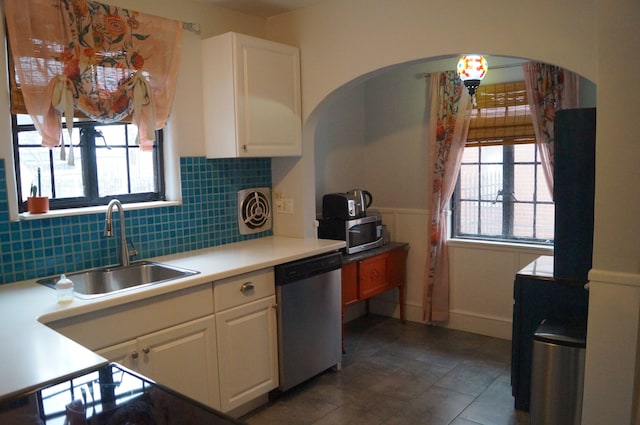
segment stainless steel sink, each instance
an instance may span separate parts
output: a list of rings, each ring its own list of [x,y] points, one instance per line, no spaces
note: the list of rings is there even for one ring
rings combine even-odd
[[[116,293],[135,288],[152,285],[171,280],[196,274],[200,272],[180,268],[160,263],[145,261],[132,263],[128,266],[121,266],[93,269],[81,272],[72,273],[65,275],[74,282],[74,295],[79,298],[88,299]],[[38,283],[54,288],[59,276],[37,280]]]

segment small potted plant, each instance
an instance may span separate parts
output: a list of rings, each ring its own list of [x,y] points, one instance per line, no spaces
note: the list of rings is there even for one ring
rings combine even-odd
[[[27,198],[27,208],[28,212],[34,214],[47,212],[49,209],[49,198],[41,195],[41,177],[40,168],[38,168],[38,182],[37,186],[33,183],[31,184],[30,193],[32,195]]]

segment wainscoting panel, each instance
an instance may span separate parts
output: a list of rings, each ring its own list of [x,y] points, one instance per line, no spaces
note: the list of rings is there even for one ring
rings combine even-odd
[[[449,244],[450,272],[451,281],[450,294],[450,320],[441,326],[463,331],[506,339],[511,339],[511,334],[513,303],[513,282],[516,273],[540,255],[552,255],[552,247],[526,246],[470,241],[452,240]],[[387,226],[392,241],[410,243],[407,267],[407,284],[405,290],[405,316],[408,321],[423,322],[422,311],[422,302],[424,269],[427,256],[427,210],[380,208],[369,213],[381,215],[383,223]],[[370,299],[370,312],[399,318],[397,291],[390,291]],[[349,308],[345,315],[347,319],[358,317],[366,311],[361,303]]]

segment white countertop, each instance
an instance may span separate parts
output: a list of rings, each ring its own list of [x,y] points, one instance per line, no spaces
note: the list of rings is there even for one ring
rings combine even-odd
[[[105,364],[106,360],[48,327],[46,323],[163,294],[244,273],[343,248],[344,241],[290,238],[274,236],[150,259],[149,260],[198,271],[199,274],[162,283],[89,300],[75,298],[72,303],[64,306],[57,304],[55,291],[32,280],[0,285],[0,318],[2,322],[0,329],[0,399],[35,388],[45,383]]]
[[[539,279],[543,278],[546,279],[554,279],[554,257],[551,255],[542,255],[537,258],[518,272],[517,274],[522,276],[535,277]]]

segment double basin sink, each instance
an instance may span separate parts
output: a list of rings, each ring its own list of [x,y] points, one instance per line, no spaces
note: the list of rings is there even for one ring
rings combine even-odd
[[[98,268],[80,272],[72,273],[65,275],[74,282],[74,295],[79,298],[89,299],[121,292],[126,290],[148,286],[192,275],[198,274],[199,272],[172,266],[165,264],[147,261],[138,261],[125,266]],[[60,276],[56,276],[37,280],[38,283],[54,288]]]

